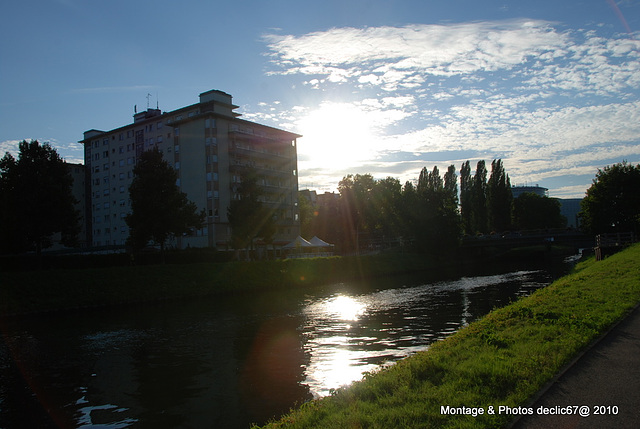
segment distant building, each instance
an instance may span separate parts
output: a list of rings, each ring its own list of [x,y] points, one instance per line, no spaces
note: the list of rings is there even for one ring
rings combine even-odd
[[[581,205],[582,199],[559,199],[561,206],[561,214],[566,217],[567,221],[567,226],[571,228],[576,228],[576,229],[580,227],[580,223],[578,215],[581,209]]]
[[[532,193],[542,197],[548,197],[548,189],[537,185],[535,186],[512,186],[512,195],[514,199],[519,197],[522,193]]]
[[[131,207],[128,190],[133,178],[133,169],[137,160],[144,151],[157,147],[178,174],[177,184],[200,209],[204,209],[207,215],[205,225],[185,237],[178,237],[174,245],[179,248],[192,247],[228,247],[231,232],[227,217],[227,210],[232,200],[238,198],[238,189],[244,172],[250,169],[256,172],[263,190],[262,202],[272,209],[277,225],[277,231],[274,242],[287,243],[299,235],[297,149],[297,140],[301,135],[240,119],[230,94],[214,90],[200,94],[199,103],[168,112],[161,112],[158,108],[135,113],[133,123],[109,131],[89,130],[84,133],[85,163],[87,170],[87,232],[92,246],[124,245],[130,233],[125,218]]]

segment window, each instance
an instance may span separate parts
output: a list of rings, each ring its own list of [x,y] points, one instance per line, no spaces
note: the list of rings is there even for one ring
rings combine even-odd
[[[214,181],[218,181],[218,174],[219,173],[215,172],[213,174],[213,179]]]
[[[124,146],[120,146],[119,149],[119,153],[122,154],[124,153]]]
[[[163,137],[162,136],[158,136],[156,140],[157,143],[162,143],[163,139]]]
[[[124,199],[121,199],[119,203],[120,208],[121,207],[125,207],[126,203]],[[123,217],[122,215],[121,217]]]
[[[119,166],[121,167],[125,165],[125,161],[124,159],[120,159],[119,162]]]
[[[179,145],[175,145],[174,147],[174,151],[177,153],[178,153],[180,148]]]
[[[161,129],[163,127],[163,123],[162,122],[158,122],[156,127],[157,129]]]
[[[104,209],[106,209],[110,208],[110,204],[109,202],[105,202],[104,205]]]
[[[211,181],[212,179],[212,173],[208,172],[207,174],[206,172],[206,181]]]
[[[110,191],[108,190],[110,189],[106,189],[103,191],[103,195],[106,196],[108,196]]]
[[[104,139],[103,141],[103,145],[107,145],[109,144],[109,140],[108,139]]]
[[[105,158],[109,157],[109,151],[104,151],[103,154],[103,158]]]
[[[178,170],[180,169],[180,163],[181,162],[177,161],[175,163],[175,169]]]
[[[122,193],[126,192],[125,191],[125,187],[124,186],[120,186],[119,188],[119,192]]]

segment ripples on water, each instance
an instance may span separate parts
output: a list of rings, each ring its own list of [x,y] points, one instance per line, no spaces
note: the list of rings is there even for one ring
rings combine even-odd
[[[304,368],[306,377],[304,381],[314,397],[326,396],[334,389],[360,379],[363,374],[427,348],[429,344],[450,334],[486,313],[494,306],[503,303],[488,297],[493,306],[482,305],[479,294],[509,295],[514,298],[528,294],[547,283],[533,278],[537,271],[521,271],[504,275],[462,278],[457,280],[419,286],[390,289],[359,295],[336,294],[320,299],[309,300],[303,307],[304,322],[301,330],[305,339],[304,348],[309,357],[309,362]]]
[[[125,428],[142,424],[152,427],[245,427],[252,422],[261,423],[308,399],[329,394],[331,390],[361,378],[363,374],[424,349],[498,306],[502,306],[548,283],[551,279],[544,272],[522,271],[502,275],[464,278],[453,281],[380,290],[349,284],[334,285],[308,296],[283,297],[282,293],[225,300],[216,299],[146,306],[142,308],[122,308],[29,320],[16,320],[1,326],[5,344],[0,344],[0,427],[46,427],[54,421],[61,426]]]

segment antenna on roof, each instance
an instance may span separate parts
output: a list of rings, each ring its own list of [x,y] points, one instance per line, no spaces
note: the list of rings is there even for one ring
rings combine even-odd
[[[156,110],[159,110],[159,100],[158,93],[156,93]]]
[[[152,96],[149,92],[146,97],[147,99],[147,109],[149,109],[149,105],[150,97]]]

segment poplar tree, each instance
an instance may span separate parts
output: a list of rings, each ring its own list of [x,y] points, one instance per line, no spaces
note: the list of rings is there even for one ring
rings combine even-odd
[[[467,234],[471,234],[475,233],[473,225],[472,186],[473,183],[471,173],[470,163],[468,160],[461,165],[460,176],[460,207],[463,229]]]
[[[513,201],[510,180],[506,173],[501,159],[492,160],[492,167],[491,174],[488,181],[487,188],[488,225],[491,230],[500,232],[510,229],[513,207]]]
[[[487,172],[486,165],[484,160],[480,160],[477,164],[476,171],[472,181],[471,198],[472,202],[473,222],[472,226],[474,231],[485,233],[488,232],[487,205]]]

